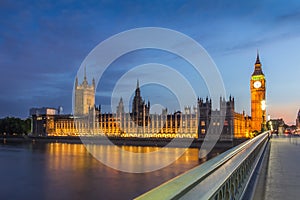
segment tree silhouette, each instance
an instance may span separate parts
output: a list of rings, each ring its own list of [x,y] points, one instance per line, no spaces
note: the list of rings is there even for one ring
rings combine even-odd
[[[9,117],[5,117],[7,118],[0,119],[0,134],[2,135],[6,134],[7,135],[19,135],[28,134],[30,131],[31,125],[31,121],[29,118],[24,120],[20,119],[21,118]]]

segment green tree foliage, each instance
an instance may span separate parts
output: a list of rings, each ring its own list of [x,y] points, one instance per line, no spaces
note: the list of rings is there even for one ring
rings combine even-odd
[[[19,118],[9,117],[5,117],[7,118],[0,119],[0,133],[1,135],[5,134],[7,135],[11,135],[18,134],[16,135],[28,134],[30,131],[31,125],[31,121],[29,118],[25,120],[23,120]]]

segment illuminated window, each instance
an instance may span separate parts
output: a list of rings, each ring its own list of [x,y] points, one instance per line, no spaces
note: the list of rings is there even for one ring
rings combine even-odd
[[[201,126],[205,126],[205,121],[201,121]]]

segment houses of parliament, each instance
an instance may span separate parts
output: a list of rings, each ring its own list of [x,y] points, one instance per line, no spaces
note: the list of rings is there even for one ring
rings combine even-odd
[[[266,109],[265,105],[266,97],[266,80],[262,70],[262,65],[260,60],[258,52],[253,73],[250,79],[251,107],[251,116],[246,115],[245,112],[239,113],[235,111],[235,98],[230,96],[227,100],[220,96],[220,110],[212,110],[212,101],[209,97],[195,99],[196,106],[192,107],[185,107],[184,111],[179,111],[169,114],[167,109],[163,109],[161,114],[150,114],[150,101],[146,102],[142,97],[139,82],[137,81],[131,112],[124,112],[124,105],[121,97],[115,113],[103,113],[100,106],[95,106],[95,82],[93,78],[91,85],[87,82],[86,71],[84,74],[84,78],[81,84],[78,83],[78,78],[76,77],[75,84],[74,115],[68,114],[61,114],[60,109],[48,108],[33,108],[29,110],[32,117],[32,135],[39,136],[80,136],[84,135],[93,136],[126,137],[167,138],[190,138],[203,139],[208,134],[214,134],[214,131],[221,131],[220,139],[227,140],[231,140],[234,138],[248,138],[259,132],[264,128],[266,121]]]

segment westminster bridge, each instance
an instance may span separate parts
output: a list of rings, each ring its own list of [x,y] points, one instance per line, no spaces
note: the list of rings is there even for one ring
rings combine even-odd
[[[216,200],[221,199],[276,199],[299,199],[300,191],[300,177],[299,173],[300,155],[300,137],[289,135],[272,135],[268,132],[264,132],[254,138],[243,143],[192,169],[181,175],[176,177],[136,198],[137,200],[156,199],[212,199]]]

